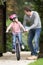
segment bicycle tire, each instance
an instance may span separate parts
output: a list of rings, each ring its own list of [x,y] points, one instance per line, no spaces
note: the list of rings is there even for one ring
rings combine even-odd
[[[17,60],[20,60],[20,50],[19,43],[16,43],[16,54]]]

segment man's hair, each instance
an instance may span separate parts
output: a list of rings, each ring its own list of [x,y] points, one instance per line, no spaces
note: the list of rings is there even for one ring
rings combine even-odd
[[[31,8],[27,7],[24,7],[24,10],[28,11],[26,12],[30,11],[31,13]]]

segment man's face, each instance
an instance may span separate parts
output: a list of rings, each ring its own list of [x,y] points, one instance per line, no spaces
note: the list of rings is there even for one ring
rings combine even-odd
[[[24,9],[25,14],[29,16],[31,15],[31,12],[29,10],[28,12],[25,10]]]

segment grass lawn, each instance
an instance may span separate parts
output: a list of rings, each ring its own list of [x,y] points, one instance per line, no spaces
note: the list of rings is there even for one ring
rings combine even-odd
[[[29,64],[30,65],[43,65],[43,58],[41,58],[39,59],[34,62]]]

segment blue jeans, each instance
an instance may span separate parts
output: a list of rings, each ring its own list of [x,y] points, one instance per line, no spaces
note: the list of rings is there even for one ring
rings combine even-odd
[[[37,29],[32,29],[29,31],[28,38],[28,43],[32,54],[35,55],[36,55],[38,50],[39,50],[39,40],[40,36],[41,28],[35,28]],[[34,45],[36,46],[33,46],[32,41],[34,38]]]
[[[22,45],[22,33],[21,32],[17,34],[12,34],[12,48],[15,49],[16,41],[16,35],[18,35],[20,45]]]

